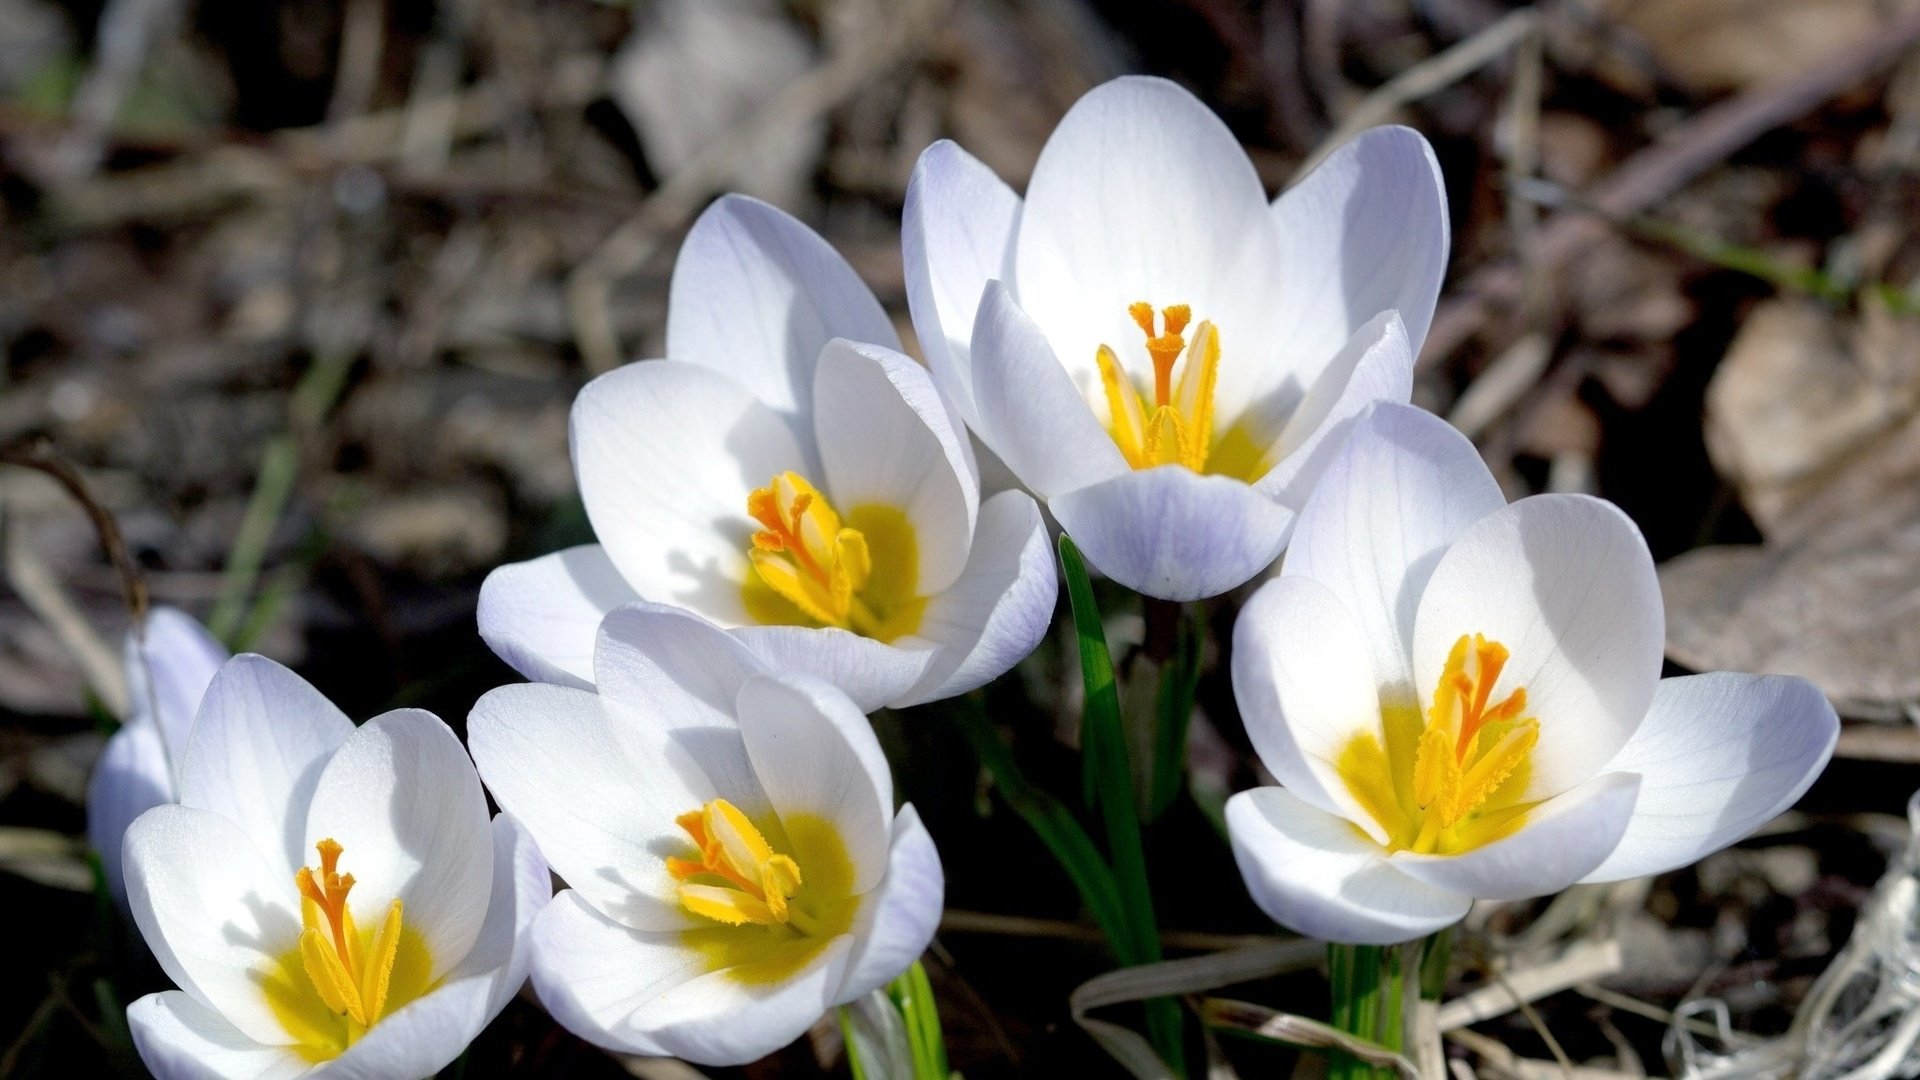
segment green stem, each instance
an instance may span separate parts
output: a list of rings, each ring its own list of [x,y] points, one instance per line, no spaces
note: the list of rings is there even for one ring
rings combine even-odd
[[[1329,970],[1331,990],[1331,1022],[1335,1027],[1397,1052],[1404,1044],[1403,989],[1405,976],[1399,947],[1332,944],[1329,948]],[[1329,1065],[1329,1080],[1388,1080],[1393,1074],[1392,1070],[1372,1066],[1341,1051],[1331,1051]]]
[[[1420,997],[1424,1000],[1437,1002],[1443,997],[1447,983],[1453,943],[1454,927],[1448,927],[1428,937],[1423,944],[1418,972]]]
[[[1156,720],[1146,812],[1146,821],[1156,821],[1169,809],[1179,793],[1186,776],[1186,746],[1198,685],[1204,638],[1203,624],[1176,605],[1172,613],[1174,642],[1171,655],[1158,663],[1159,682],[1156,691]]]

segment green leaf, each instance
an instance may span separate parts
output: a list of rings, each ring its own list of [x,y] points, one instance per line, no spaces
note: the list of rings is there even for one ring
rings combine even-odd
[[[1082,556],[1070,538],[1063,534],[1058,544],[1068,589],[1079,648],[1085,693],[1082,733],[1083,774],[1094,777],[1088,784],[1104,826],[1114,880],[1118,885],[1133,943],[1134,963],[1155,963],[1162,958],[1134,795],[1133,775],[1127,753],[1116,680],[1101,618]],[[1178,1075],[1183,1072],[1182,1021],[1177,1003],[1167,997],[1147,1002],[1148,1031],[1155,1048]]]
[[[915,1080],[949,1080],[949,1067],[936,1002],[929,979],[922,964],[918,960],[888,986],[888,994],[904,1020],[911,1053]]]
[[[1005,802],[1026,821],[1058,864],[1066,871],[1122,964],[1138,963],[1126,910],[1112,873],[1094,843],[1065,805],[1027,780],[1004,743],[986,719],[975,699],[955,699],[951,713]]]

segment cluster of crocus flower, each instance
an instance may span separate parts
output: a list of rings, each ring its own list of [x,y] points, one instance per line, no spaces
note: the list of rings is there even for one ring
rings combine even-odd
[[[1741,838],[1797,798],[1829,756],[1838,722],[1820,693],[1800,679],[1722,674],[1661,680],[1661,603],[1647,546],[1622,512],[1594,498],[1547,495],[1508,504],[1467,439],[1405,402],[1448,255],[1445,191],[1426,141],[1401,127],[1363,134],[1270,204],[1248,159],[1216,116],[1170,82],[1127,77],[1089,92],[1046,143],[1024,199],[952,143],[927,149],[909,187],[902,235],[909,300],[927,366],[910,361],[875,297],[826,242],[783,212],[744,197],[722,197],[692,226],[671,279],[665,358],[626,365],[585,386],[571,415],[572,460],[598,543],[496,569],[479,598],[480,636],[532,682],[490,691],[467,718],[472,760],[437,717],[402,709],[356,727],[295,675],[255,655],[231,658],[184,615],[157,611],[128,649],[133,715],[102,757],[91,824],[111,881],[178,990],[141,999],[129,1013],[141,1055],[164,1077],[423,1076],[450,1062],[525,980],[559,1023],[605,1048],[723,1065],[757,1059],[901,974],[931,942],[944,898],[942,863],[913,806],[896,806],[889,767],[863,713],[962,695],[1009,671],[1047,634],[1058,596],[1046,513],[1106,576],[1150,597],[1185,602],[1225,594],[1284,561],[1238,616],[1231,677],[1249,737],[1277,785],[1235,795],[1226,813],[1234,853],[1253,898],[1279,923],[1338,942],[1393,943],[1450,926],[1477,899],[1515,899],[1672,868]]]

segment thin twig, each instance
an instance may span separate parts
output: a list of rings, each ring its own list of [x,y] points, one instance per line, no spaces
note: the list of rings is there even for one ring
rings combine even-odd
[[[1920,38],[1920,9],[1910,9],[1869,36],[1795,77],[1758,86],[1702,110],[1658,142],[1634,154],[1590,189],[1587,200],[1613,217],[1635,214],[1666,198],[1767,131],[1807,115],[1835,95],[1892,64]],[[1451,354],[1524,293],[1526,274],[1509,262],[1477,270],[1436,313],[1419,359],[1424,368]],[[1543,274],[1557,270],[1609,233],[1608,225],[1588,215],[1560,215],[1541,230],[1535,250],[1538,262],[1532,272]]]
[[[1294,172],[1290,182],[1298,182],[1335,149],[1362,131],[1388,121],[1399,108],[1443,89],[1498,58],[1538,29],[1538,15],[1529,7],[1512,12],[1476,34],[1419,63],[1367,94]]]

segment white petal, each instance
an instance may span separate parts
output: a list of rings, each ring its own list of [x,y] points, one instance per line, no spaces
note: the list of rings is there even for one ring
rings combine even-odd
[[[1235,624],[1231,662],[1235,695],[1246,731],[1263,764],[1293,797],[1354,822],[1377,842],[1386,842],[1386,831],[1363,808],[1337,773],[1336,763],[1345,746],[1357,736],[1369,732],[1384,744],[1380,705],[1366,643],[1353,616],[1327,588],[1308,578],[1282,576],[1264,584],[1244,607]]]
[[[750,815],[762,805],[743,793],[718,791],[701,766],[701,758],[717,743],[725,756],[739,753],[737,736],[701,723],[701,713],[682,732],[671,725],[686,705],[668,696],[651,709],[629,708],[582,690],[539,684],[523,684],[491,690],[478,701],[468,720],[469,746],[480,773],[497,802],[532,834],[549,863],[585,900],[628,925],[667,932],[686,927],[691,919],[678,902],[677,882],[665,870],[665,858],[689,853],[691,845],[674,819],[716,797],[746,797]]]
[[[900,704],[917,704],[957,695],[980,687],[1013,667],[1045,638],[1057,602],[1058,576],[1044,520],[1032,499],[1023,492],[1003,491],[983,503],[968,565],[957,582],[929,602],[917,634],[940,645],[940,652],[917,686]]]
[[[1274,920],[1304,935],[1338,943],[1391,944],[1412,940],[1458,922],[1472,904],[1467,896],[1430,886],[1401,874],[1383,858],[1382,850],[1355,831],[1348,822],[1305,803],[1284,788],[1264,787],[1238,793],[1226,802],[1226,820],[1236,861],[1255,903]]]
[[[525,983],[531,952],[530,929],[535,918],[553,896],[551,871],[531,835],[507,813],[494,817],[491,828],[494,874],[485,921],[472,948],[448,976],[449,982],[468,979],[484,979],[488,985],[489,1017],[498,1013]]]
[[[773,807],[783,820],[798,814],[811,814],[835,826],[854,868],[853,892],[862,893],[874,888],[886,874],[893,806],[893,785],[888,763],[865,716],[843,692],[818,680],[799,676],[756,676],[742,688],[737,705],[741,733],[754,769]]]
[[[897,978],[927,950],[936,932],[944,906],[944,875],[938,852],[912,804],[904,805],[892,823],[892,841],[885,880],[863,900],[853,933],[856,942],[845,979],[836,997],[835,1004],[853,1001]]]
[[[770,983],[746,983],[724,970],[712,971],[705,956],[683,944],[681,935],[644,933],[613,923],[569,891],[560,893],[536,920],[533,982],[542,1003],[565,1028],[596,1045],[632,1053],[675,1056],[703,1065],[734,1065],[756,1060],[798,1038],[830,1006],[832,992],[843,983],[851,937],[838,936],[793,977]]]
[[[457,736],[433,714],[417,709],[399,709],[376,717],[354,731],[328,762],[307,811],[305,831],[309,865],[317,863],[314,844],[330,838],[342,845],[341,870],[355,876],[352,900],[363,924],[383,916],[392,899],[402,900],[404,924],[417,930],[427,942],[436,981],[463,959],[479,933],[494,872],[487,805],[477,774]]]
[[[1437,683],[1449,651],[1460,636],[1478,633],[1504,645],[1512,654],[1489,699],[1497,702],[1518,686],[1527,690],[1528,711],[1540,721],[1540,739],[1531,756],[1530,800],[1556,795],[1595,775],[1625,742],[1647,713],[1662,664],[1665,618],[1652,560],[1637,527],[1614,505],[1581,495],[1543,495],[1526,498],[1490,514],[1465,530],[1438,562],[1421,599],[1415,621],[1415,684],[1428,694]]]
[[[735,704],[744,682],[765,670],[763,662],[737,637],[675,607],[640,603],[615,610],[602,623],[596,661],[599,694],[623,710],[643,714],[642,723],[667,731],[670,738],[697,754],[700,770],[712,787],[752,815],[769,810],[738,732]]]
[[[670,284],[667,335],[667,357],[724,372],[788,421],[799,440],[809,441],[815,363],[823,346],[836,336],[898,348],[897,334],[869,288],[830,245],[800,221],[770,205],[745,196],[727,195],[715,201],[698,219],[682,245]]]
[[[1000,282],[989,282],[982,297],[973,331],[974,396],[978,435],[1024,485],[1042,497],[1074,490],[1126,471],[1128,467],[1116,444],[1088,405],[1087,394],[1098,388],[1097,380],[1078,388],[1039,329]]]
[[[129,723],[150,719],[161,733],[168,760],[176,770],[185,752],[192,723],[211,680],[231,654],[200,623],[176,608],[158,605],[149,612],[143,625],[128,636],[126,662],[130,704]]]
[[[1415,614],[1429,577],[1444,551],[1468,526],[1505,506],[1504,497],[1470,441],[1438,417],[1413,407],[1382,405],[1360,420],[1340,455],[1329,465],[1297,521],[1282,569],[1283,576],[1308,578],[1325,585],[1358,620],[1379,686],[1411,703],[1423,699],[1434,687],[1415,684],[1412,666]]]
[[[909,306],[921,347],[937,385],[969,426],[979,423],[972,392],[971,335],[983,288],[989,280],[1011,280],[1013,240],[1022,205],[1018,196],[987,167],[950,140],[939,140],[921,153],[908,184],[902,218],[902,248]]]
[[[755,653],[769,670],[811,675],[843,690],[863,712],[898,703],[924,678],[939,651],[933,643],[910,635],[887,644],[842,629],[786,626],[750,626],[736,628],[730,632]]]
[[[305,813],[326,761],[354,729],[350,720],[302,678],[277,663],[255,654],[242,654],[224,665],[210,684],[190,735],[187,754],[180,766],[179,800],[182,805],[212,811],[237,824],[253,841],[279,877],[290,883],[296,870],[306,863]]]
[[[1406,404],[1411,398],[1414,359],[1397,315],[1387,311],[1357,331],[1293,410],[1266,458],[1273,466],[1253,484],[1258,491],[1296,510],[1302,507],[1325,470],[1344,445],[1359,416],[1376,403]]]
[[[143,1063],[160,1080],[293,1080],[306,1074],[312,1066],[288,1047],[257,1043],[212,1009],[180,990],[145,995],[128,1007],[126,1020]]]
[[[493,821],[494,873],[485,927],[466,958],[432,991],[384,1019],[369,1033],[326,1067],[325,1077],[363,1077],[369,1080],[432,1075],[459,1054],[507,1004],[526,981],[531,955],[531,924],[552,896],[548,869],[528,834],[504,814]]]
[[[112,897],[124,907],[126,898],[122,867],[123,837],[128,826],[144,811],[173,801],[172,781],[160,735],[154,725],[143,723],[126,725],[108,740],[90,776],[87,794],[87,825],[90,842],[100,856],[102,869]]]
[[[1095,567],[1123,585],[1158,599],[1185,601],[1215,596],[1241,585],[1269,566],[1285,547],[1295,515],[1242,482],[1225,477],[1198,475],[1182,466],[1170,465],[1144,470],[1130,470],[1102,482],[1049,499],[1047,507]]]
[[[1392,864],[1404,873],[1439,888],[1453,890],[1479,899],[1518,900],[1553,894],[1584,878],[1603,862],[1618,843],[1632,814],[1640,778],[1626,773],[1605,773],[1530,810],[1524,825],[1514,834],[1457,855],[1418,855],[1400,851],[1391,857]]]
[[[645,600],[678,604],[727,625],[747,621],[741,590],[749,570],[746,553],[755,524],[745,511],[749,493],[786,469],[817,477],[810,455],[778,416],[739,384],[714,371],[684,363],[643,361],[603,374],[582,389],[572,409],[571,445],[581,495],[597,536],[625,581]]]
[[[878,504],[903,510],[914,528],[918,554],[917,596],[930,596],[950,586],[965,567],[977,511],[978,491],[965,457],[964,432],[956,431],[927,371],[900,353],[883,347],[836,339],[821,352],[815,387],[816,438],[828,495],[842,515],[861,505]]]
[[[1063,364],[1084,379],[1096,379],[1096,349],[1106,343],[1144,379],[1151,368],[1127,305],[1142,300],[1158,307],[1187,303],[1195,319],[1215,322],[1223,348],[1217,396],[1223,415],[1234,415],[1275,349],[1273,279],[1279,242],[1267,223],[1266,195],[1247,155],[1221,120],[1186,90],[1162,79],[1131,77],[1110,81],[1085,94],[1062,119],[1036,161],[1018,228],[1014,287],[1021,305],[1040,326]]]
[[[1746,836],[1795,803],[1827,764],[1840,728],[1833,707],[1812,683],[1796,677],[1713,673],[1661,681],[1646,719],[1605,770],[1640,775],[1640,794],[1623,838],[1613,852],[1586,880],[1610,881],[1653,874],[1687,865]]]
[[[489,985],[482,979],[468,979],[441,985],[384,1018],[337,1057],[325,1063],[313,1080],[393,1080],[400,1077],[433,1077],[456,1060],[499,1010],[489,1010]]]
[[[477,616],[480,635],[496,654],[529,679],[592,688],[595,637],[601,619],[615,608],[639,599],[599,544],[576,546],[531,560],[503,565],[488,574],[479,593]]]
[[[1336,150],[1308,176],[1273,202],[1270,219],[1282,249],[1280,277],[1272,295],[1279,312],[1278,324],[1290,329],[1289,353],[1306,366],[1331,353],[1361,325],[1384,310],[1398,310],[1415,353],[1425,338],[1446,267],[1450,231],[1444,185],[1431,149],[1419,134],[1405,127],[1383,127],[1367,131]]]
[[[259,1043],[291,1044],[294,1040],[273,1013],[261,985],[263,973],[275,970],[279,958],[295,950],[302,927],[293,875],[272,865],[238,826],[215,813],[170,804],[152,809],[135,822],[126,835],[125,866],[129,906],[148,946],[173,982]]]

